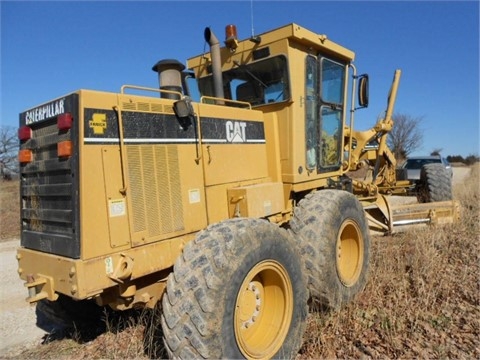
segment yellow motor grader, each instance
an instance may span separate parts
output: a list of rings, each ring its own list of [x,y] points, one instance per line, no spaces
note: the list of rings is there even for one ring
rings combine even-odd
[[[385,115],[371,130],[354,130],[354,112],[368,105],[368,75],[357,75],[353,52],[323,36],[293,23],[241,41],[233,25],[227,26],[224,45],[208,27],[203,35],[211,50],[187,60],[187,66],[172,58],[157,62],[152,69],[158,73],[159,89],[126,85],[117,93],[81,89],[20,113],[20,139],[21,246],[17,252],[18,272],[28,291],[28,302],[37,303],[37,311],[57,319],[78,323],[91,306],[106,306],[119,311],[140,307],[160,307],[164,341],[169,356],[177,358],[291,358],[300,350],[309,299],[325,308],[338,308],[352,299],[366,285],[369,262],[370,229],[390,234],[396,225],[452,222],[458,215],[447,174],[435,165],[423,169],[419,192],[424,203],[394,206],[389,199],[391,195],[406,195],[411,185],[396,169],[396,160],[386,144],[401,72],[395,72]]]

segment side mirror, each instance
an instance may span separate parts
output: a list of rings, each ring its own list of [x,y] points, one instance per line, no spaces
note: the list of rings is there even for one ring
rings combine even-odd
[[[369,101],[369,78],[367,74],[365,74],[359,76],[358,95],[358,103],[361,108],[365,108],[368,107]]]
[[[192,124],[192,119],[194,116],[194,112],[193,108],[189,99],[186,98],[181,100],[176,101],[173,105],[173,109],[179,123],[183,130],[187,130]]]

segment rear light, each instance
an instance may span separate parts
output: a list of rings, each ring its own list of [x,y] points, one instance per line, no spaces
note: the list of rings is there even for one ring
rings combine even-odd
[[[72,141],[62,141],[57,144],[57,151],[58,157],[68,157],[72,155]]]
[[[59,130],[67,130],[71,128],[73,123],[73,118],[71,114],[69,113],[64,113],[57,116],[57,126]]]
[[[22,149],[24,150],[20,150],[18,155],[18,159],[20,163],[28,163],[32,161],[33,159],[33,155],[31,150],[27,149]]]
[[[30,127],[26,126],[23,126],[19,128],[18,133],[18,137],[20,141],[25,141],[31,139],[32,135],[32,131]]]
[[[72,146],[72,142],[69,140],[65,140],[67,141],[62,141],[57,144],[57,151],[58,157],[63,157],[72,156],[73,147]]]

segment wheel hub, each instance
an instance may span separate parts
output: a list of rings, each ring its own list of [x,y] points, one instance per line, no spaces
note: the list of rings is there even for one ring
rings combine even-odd
[[[254,266],[246,276],[238,292],[234,316],[234,327],[237,344],[242,354],[248,359],[256,359],[271,358],[278,352],[286,338],[290,325],[293,312],[293,291],[290,279],[284,267],[275,261],[271,260],[266,260]]]
[[[238,314],[242,329],[246,329],[250,327],[256,321],[260,314],[262,298],[261,300],[261,283],[251,281],[248,285],[247,289],[244,290],[240,297],[239,302],[237,306],[238,310]]]
[[[340,281],[347,287],[352,286],[356,283],[361,273],[364,253],[363,252],[363,238],[358,226],[354,221],[346,221],[341,227],[337,241],[336,256],[336,261],[337,271]]]

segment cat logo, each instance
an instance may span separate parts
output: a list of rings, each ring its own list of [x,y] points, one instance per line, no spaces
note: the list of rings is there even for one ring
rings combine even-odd
[[[246,122],[228,121],[226,121],[226,136],[227,142],[234,143],[241,143],[246,142]]]
[[[103,135],[107,126],[106,118],[106,114],[104,114],[94,113],[91,120],[89,122],[89,127],[93,130],[94,134],[99,135]]]

